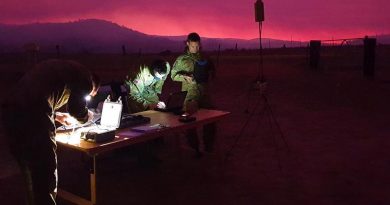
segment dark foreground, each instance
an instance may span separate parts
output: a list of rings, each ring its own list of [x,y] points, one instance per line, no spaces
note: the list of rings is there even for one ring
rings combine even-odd
[[[283,138],[275,124],[269,124],[270,115],[263,111],[265,102],[258,99],[258,93],[252,89],[252,83],[257,73],[256,57],[238,56],[232,55],[221,59],[213,89],[215,101],[219,109],[231,111],[230,117],[219,123],[218,146],[214,154],[204,154],[202,158],[195,158],[193,153],[186,145],[183,136],[174,136],[168,137],[156,147],[160,162],[148,164],[139,163],[134,156],[134,150],[125,150],[101,156],[98,186],[98,201],[102,204],[209,204],[241,205],[262,204],[322,204],[326,205],[365,204],[390,204],[390,179],[389,141],[390,131],[390,69],[389,64],[381,64],[374,79],[367,79],[362,76],[360,69],[353,67],[327,66],[316,72],[307,68],[304,57],[282,56],[267,56],[264,67],[268,83],[266,96],[284,136]],[[6,151],[5,146],[1,143],[0,154],[0,204],[23,204],[21,175],[15,162]],[[60,185],[71,187],[83,195],[88,195],[87,157],[62,151],[59,160],[60,167],[66,167],[66,171],[59,180]],[[2,88],[13,80],[2,76]],[[248,119],[248,124],[244,132],[240,131]],[[59,204],[66,205],[70,203],[59,199]],[[229,152],[238,137],[237,145]],[[62,156],[71,157],[75,160],[66,159]]]

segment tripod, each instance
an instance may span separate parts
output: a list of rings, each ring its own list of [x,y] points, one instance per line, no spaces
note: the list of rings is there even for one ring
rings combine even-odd
[[[251,127],[256,130],[252,134],[256,135],[259,130],[261,126],[261,123],[264,117],[266,118],[272,139],[275,148],[275,152],[278,162],[278,166],[281,171],[282,167],[280,161],[279,146],[277,140],[277,135],[283,141],[284,145],[287,149],[288,152],[291,152],[289,146],[285,138],[285,136],[275,116],[272,108],[267,98],[265,88],[261,87],[260,89],[250,90],[247,95],[249,96],[248,101],[252,100],[250,99],[251,92],[255,91],[257,93],[251,94],[256,97],[252,111],[249,111],[249,102],[245,111],[249,115],[245,121],[244,121],[243,125],[240,130],[238,136],[234,140],[234,142],[226,154],[224,161],[226,162],[232,154],[234,150],[238,145],[240,140],[243,138],[245,131],[251,129],[250,123],[255,122],[258,124]]]
[[[245,131],[249,126],[250,122],[256,122],[260,123],[265,115],[268,121],[269,127],[275,148],[278,164],[279,169],[282,170],[279,153],[279,147],[277,143],[276,134],[280,134],[279,135],[288,151],[290,151],[288,144],[278,122],[275,117],[272,108],[269,103],[268,99],[266,95],[266,91],[267,83],[264,77],[263,66],[263,55],[261,37],[262,27],[262,23],[263,22],[259,21],[259,52],[257,76],[253,84],[248,92],[248,101],[247,106],[245,110],[249,115],[240,131],[238,136],[235,139],[233,144],[228,151],[225,156],[224,161],[227,161],[232,154],[234,150],[237,146]],[[249,106],[251,101],[250,97],[253,91],[255,92],[254,96],[257,97],[253,111],[249,113]],[[254,120],[253,120],[256,113],[261,104],[263,109],[259,112],[259,118]],[[275,128],[276,130],[277,133],[275,133]]]

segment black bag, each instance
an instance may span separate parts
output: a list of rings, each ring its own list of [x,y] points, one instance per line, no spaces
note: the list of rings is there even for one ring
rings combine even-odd
[[[208,82],[209,74],[209,65],[208,61],[204,60],[199,60],[195,62],[194,71],[193,76],[194,74],[194,78],[197,83],[206,83]]]

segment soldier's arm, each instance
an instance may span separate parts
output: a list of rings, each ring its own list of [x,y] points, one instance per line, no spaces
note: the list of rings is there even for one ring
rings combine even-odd
[[[161,94],[162,93],[162,89],[164,82],[164,80],[160,80],[158,81],[157,81],[155,85],[155,90],[154,88],[156,95],[158,94]]]
[[[154,90],[148,89],[150,91],[148,92],[144,92],[146,88],[147,85],[144,84],[144,79],[143,73],[141,68],[141,73],[140,71],[135,79],[135,80],[129,82],[130,88],[130,97],[137,103],[141,105],[146,109],[150,107],[150,105],[155,104],[155,100],[156,98],[158,99],[157,93],[150,92]]]
[[[144,87],[143,82],[138,78],[133,81],[128,82],[130,92],[129,90],[129,96],[138,103],[143,105],[144,108],[147,108],[149,103],[150,103],[143,95],[143,91]]]
[[[178,81],[182,82],[186,80],[185,79],[186,72],[183,71],[185,64],[182,59],[177,59],[174,64],[171,73],[171,79],[174,81]]]

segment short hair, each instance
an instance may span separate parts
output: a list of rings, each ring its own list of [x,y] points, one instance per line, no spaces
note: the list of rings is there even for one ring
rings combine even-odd
[[[167,72],[167,68],[166,61],[162,60],[163,59],[159,59],[154,61],[153,62],[150,67],[152,72],[151,72],[154,76],[154,72],[157,72],[161,74],[166,74]]]
[[[199,35],[195,32],[191,32],[193,33],[188,34],[187,38],[187,42],[200,42],[200,40],[201,40]]]

